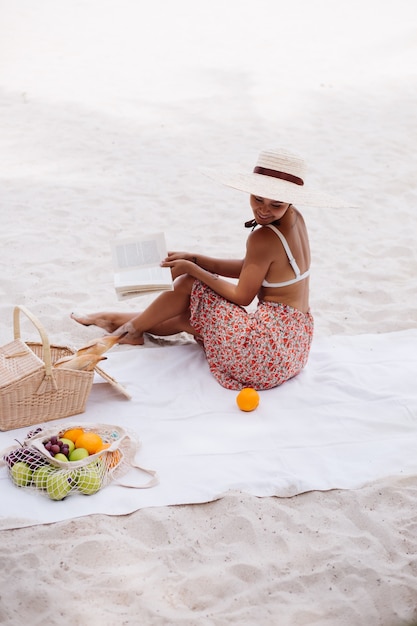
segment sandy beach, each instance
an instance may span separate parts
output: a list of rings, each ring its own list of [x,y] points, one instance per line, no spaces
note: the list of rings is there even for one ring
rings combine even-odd
[[[80,346],[96,333],[71,321],[70,311],[141,309],[152,296],[119,303],[114,295],[110,241],[133,232],[165,232],[170,250],[202,250],[213,256],[242,256],[247,235],[242,223],[251,217],[247,195],[216,185],[197,170],[237,163],[251,167],[261,149],[282,146],[306,157],[310,185],[351,200],[358,208],[328,210],[300,206],[308,226],[312,251],[311,303],[317,337],[388,333],[417,327],[417,282],[416,209],[417,65],[416,7],[413,0],[317,1],[238,3],[213,1],[207,5],[181,0],[173,3],[121,0],[63,2],[18,0],[0,3],[0,120],[1,198],[0,346],[11,340],[13,306],[23,304],[44,322],[52,342]],[[290,498],[258,498],[237,492],[211,503],[144,509],[123,517],[89,516],[64,522],[0,531],[0,622],[6,626],[70,623],[74,626],[165,625],[410,626],[417,623],[417,478],[393,475],[357,490],[306,493]]]

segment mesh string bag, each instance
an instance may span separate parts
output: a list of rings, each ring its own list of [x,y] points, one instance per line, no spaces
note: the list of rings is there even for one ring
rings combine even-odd
[[[141,444],[136,435],[118,426],[105,424],[72,425],[63,427],[45,428],[40,427],[28,433],[24,441],[3,451],[1,461],[7,468],[10,479],[17,486],[36,490],[54,500],[61,500],[73,493],[92,495],[110,483],[115,482],[125,487],[140,488],[150,488],[158,483],[156,472],[137,465],[134,458]],[[44,446],[49,442],[62,439],[64,434],[70,429],[79,429],[86,433],[92,433],[99,436],[102,442],[101,449],[78,460],[69,461],[62,452],[50,451]],[[150,476],[146,484],[132,484],[123,482],[122,477],[134,467]]]

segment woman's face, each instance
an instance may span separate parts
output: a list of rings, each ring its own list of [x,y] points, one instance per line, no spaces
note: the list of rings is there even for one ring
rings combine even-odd
[[[261,225],[269,224],[283,217],[290,205],[289,203],[282,202],[251,195],[250,198],[250,203],[256,222]]]

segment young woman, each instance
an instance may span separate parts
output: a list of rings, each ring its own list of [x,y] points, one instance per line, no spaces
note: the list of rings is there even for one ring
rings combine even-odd
[[[313,319],[309,306],[310,251],[307,231],[304,219],[293,203],[311,204],[319,206],[345,206],[338,201],[318,193],[304,191],[304,161],[298,157],[281,149],[261,152],[254,172],[248,173],[232,172],[214,176],[224,184],[248,192],[254,219],[245,226],[254,227],[247,240],[246,253],[243,259],[234,260],[220,259],[189,252],[170,252],[161,265],[171,268],[174,280],[174,291],[161,293],[142,313],[98,313],[85,316],[71,316],[80,324],[99,326],[108,332],[123,336],[120,343],[143,344],[145,332],[160,336],[166,336],[185,331],[194,336],[203,346],[211,372],[220,384],[227,388],[236,390],[247,386],[262,390],[277,386],[299,373],[306,364],[313,336]],[[257,309],[251,313],[245,309],[257,297]],[[235,278],[233,282],[223,278]]]

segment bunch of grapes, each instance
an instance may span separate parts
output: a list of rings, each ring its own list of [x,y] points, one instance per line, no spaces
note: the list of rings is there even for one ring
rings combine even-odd
[[[69,445],[65,442],[61,441],[57,436],[52,436],[48,441],[44,442],[45,449],[53,456],[60,453],[68,457],[69,453]]]
[[[26,446],[16,439],[15,441],[19,444],[19,446],[2,457],[9,469],[10,470],[17,462],[23,462],[27,464],[31,470],[33,470],[46,463],[41,453],[35,448],[30,447],[30,443]],[[27,440],[33,437],[37,434],[42,431],[42,427],[38,427],[27,434]]]
[[[35,469],[41,465],[45,464],[45,461],[40,452],[35,449],[22,446],[13,450],[3,457],[3,458],[10,470],[16,462],[23,462],[27,463],[30,469]]]

